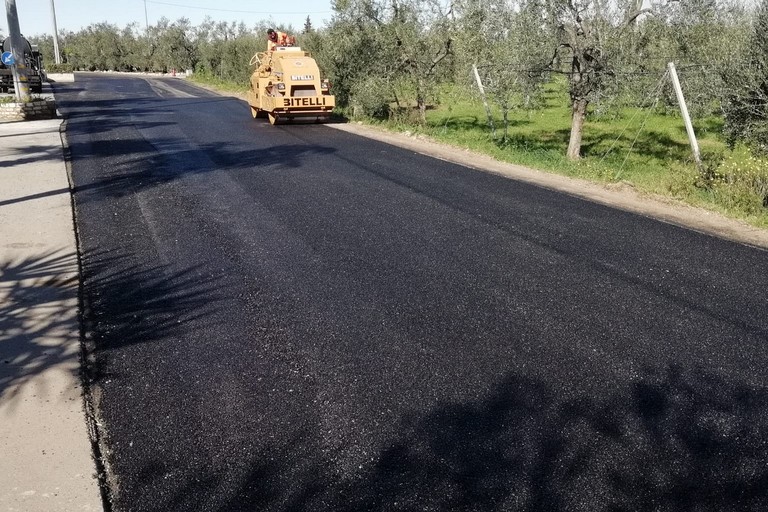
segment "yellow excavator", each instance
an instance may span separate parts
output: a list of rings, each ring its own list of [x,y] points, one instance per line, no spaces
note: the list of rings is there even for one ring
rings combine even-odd
[[[329,118],[335,105],[335,97],[331,94],[329,81],[321,78],[320,72],[316,62],[309,53],[296,46],[277,46],[272,51],[256,53],[251,59],[249,65],[257,67],[250,77],[250,87],[247,97],[254,118],[268,117],[271,124],[296,119],[305,119],[321,122]]]

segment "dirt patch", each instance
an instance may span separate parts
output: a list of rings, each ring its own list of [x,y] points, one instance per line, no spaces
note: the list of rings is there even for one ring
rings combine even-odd
[[[768,249],[768,230],[758,228],[704,209],[690,206],[665,197],[639,192],[629,184],[623,183],[605,185],[543,172],[518,165],[501,162],[482,154],[436,142],[426,137],[395,133],[356,123],[327,125],[333,128],[360,135],[474,169],[490,172],[606,205],[721,238],[763,249]]]

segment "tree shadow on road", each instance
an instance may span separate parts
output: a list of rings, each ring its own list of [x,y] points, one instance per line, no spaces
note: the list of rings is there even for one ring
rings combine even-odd
[[[78,267],[76,254],[56,252],[19,260],[0,262],[0,363],[2,367],[0,382],[0,399],[13,400],[23,386],[52,369],[59,368],[76,375],[80,372],[81,328],[77,311],[82,307],[78,300]],[[83,293],[87,310],[83,316],[93,331],[97,349],[104,351],[127,345],[162,340],[180,326],[182,320],[192,320],[216,312],[217,288],[214,279],[197,276],[194,268],[172,269],[159,265],[149,268],[140,268],[130,263],[126,257],[99,253],[92,256],[88,267],[83,276]],[[112,296],[106,308],[102,303],[102,297]],[[93,378],[99,378],[98,368],[94,369]]]
[[[652,372],[606,396],[582,395],[564,399],[543,382],[512,376],[480,402],[448,405],[430,412],[407,425],[402,435],[380,453],[376,466],[351,487],[356,500],[344,510],[390,510],[395,502],[405,505],[400,509],[469,510],[760,510],[768,504],[768,390],[729,382],[715,375],[672,366],[660,373]]]
[[[171,139],[157,139],[151,147],[143,138],[117,140],[103,145],[71,143],[70,152],[82,159],[90,159],[96,163],[101,158],[119,157],[119,162],[103,166],[98,175],[86,176],[79,172],[74,174],[74,194],[80,194],[79,201],[83,202],[106,198],[122,197],[176,182],[193,179],[200,176],[231,173],[244,170],[256,173],[285,172],[301,168],[307,162],[337,151],[332,147],[297,144],[282,144],[256,149],[243,150],[212,144],[204,144],[199,147],[180,147]]]
[[[194,481],[174,481],[169,500],[156,502],[153,510],[188,510],[192,505],[219,511],[261,510],[364,511],[426,510],[453,511],[756,511],[768,508],[768,389],[673,364],[663,369],[651,370],[605,394],[555,388],[539,379],[510,375],[478,401],[447,403],[433,409],[403,414],[396,434],[379,447],[371,462],[347,472],[338,469],[336,454],[316,449],[320,429],[297,429],[289,442],[275,446],[265,442],[262,455],[238,462],[248,471],[201,472]],[[219,497],[203,504],[189,504],[188,496],[214,495]],[[146,489],[161,484],[149,469],[142,478]]]
[[[219,287],[214,277],[200,275],[195,267],[182,268],[177,264],[140,265],[127,256],[104,252],[87,255],[84,260],[82,274],[85,311],[83,317],[85,332],[92,337],[97,364],[91,368],[91,379],[102,379],[102,360],[112,351],[126,346],[164,341],[183,328],[186,323],[213,316],[217,313],[220,299]]]

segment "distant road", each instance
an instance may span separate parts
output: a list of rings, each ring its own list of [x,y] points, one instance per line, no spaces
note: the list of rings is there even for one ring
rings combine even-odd
[[[115,511],[473,511],[768,510],[768,253],[494,175],[479,172],[320,125],[274,125],[252,118],[245,102],[208,93],[181,80],[78,74],[76,83],[55,86],[60,110],[66,115],[79,233],[82,242],[87,333],[94,340],[99,418]]]

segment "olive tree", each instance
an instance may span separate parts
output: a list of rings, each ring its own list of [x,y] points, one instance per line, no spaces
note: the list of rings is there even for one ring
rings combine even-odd
[[[193,27],[187,18],[181,18],[174,22],[170,22],[167,18],[162,17],[155,26],[150,28],[149,32],[153,45],[152,63],[155,69],[167,70],[171,68],[182,69],[193,68],[196,60],[195,47],[192,41],[193,35]]]
[[[656,11],[655,16],[642,24],[642,30],[647,40],[639,50],[645,70],[661,74],[668,62],[675,61],[689,109],[694,117],[719,114],[728,86],[729,77],[743,75],[743,58],[749,38],[750,14],[741,1],[719,0],[689,0],[685,2],[676,2]],[[670,86],[663,91],[666,104],[675,104],[674,94]]]
[[[427,100],[434,92],[436,86],[445,75],[447,59],[452,56],[453,33],[450,18],[442,3],[436,0],[392,0],[390,30],[393,44],[398,51],[396,65],[400,76],[413,88],[420,122],[426,122],[426,112]]]
[[[555,30],[557,49],[552,60],[555,71],[563,72],[567,77],[571,108],[571,127],[567,155],[571,160],[580,158],[583,129],[589,105],[605,92],[615,88],[626,74],[637,63],[631,58],[635,55],[631,28],[641,16],[652,13],[655,7],[639,8],[637,0],[619,0],[615,2],[601,2],[597,0],[550,0],[548,9],[550,26]]]
[[[724,103],[724,110],[726,122],[726,133],[731,144],[741,141],[750,146],[757,154],[768,155],[768,0],[763,0],[755,13],[752,29],[741,60],[725,73],[724,80],[728,85],[728,95]]]
[[[313,53],[321,69],[325,70],[332,84],[338,104],[347,106],[359,100],[358,96],[364,96],[364,92],[369,89],[364,86],[364,82],[376,80],[384,84],[393,73],[391,59],[387,54],[389,50],[377,22],[382,16],[383,7],[373,0],[335,0],[334,5],[334,15],[327,29],[321,33],[317,31],[301,36],[301,44]],[[373,97],[360,106],[366,115],[385,114],[391,95],[389,90],[378,97]]]
[[[548,76],[547,70],[551,56],[550,44],[551,38],[544,23],[545,19],[544,4],[538,0],[506,0],[482,1],[472,0],[465,5],[462,12],[462,35],[459,41],[462,67],[467,74],[469,64],[475,65],[484,87],[501,112],[504,125],[504,141],[508,138],[509,114],[513,109],[532,108],[536,104],[542,86]],[[479,31],[473,27],[484,27]]]
[[[411,91],[417,107],[420,122],[425,122],[427,101],[441,79],[446,76],[446,65],[451,60],[453,40],[448,13],[444,4],[437,0],[337,0],[334,4],[335,13],[326,34],[335,44],[324,47],[331,55],[325,55],[322,61],[331,63],[331,74],[336,83],[336,91],[341,101],[355,101],[355,97],[366,98],[368,103],[379,103],[378,110],[385,110],[389,100],[396,103],[405,102],[401,95]],[[382,94],[389,94],[391,98],[385,98]]]
[[[78,32],[68,36],[65,48],[68,59],[76,69],[97,70],[124,70],[129,68],[127,50],[123,44],[120,29],[115,25],[104,23],[99,23],[90,25]]]

